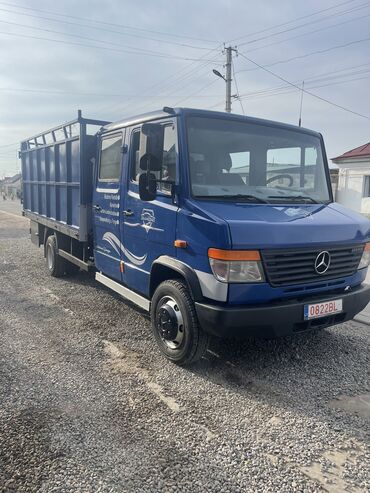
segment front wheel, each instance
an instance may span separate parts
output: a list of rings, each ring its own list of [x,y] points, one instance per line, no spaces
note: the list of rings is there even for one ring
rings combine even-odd
[[[160,284],[153,295],[151,306],[151,320],[153,333],[157,343],[163,355],[171,361],[179,365],[188,365],[197,361],[203,356],[208,346],[208,336],[199,325],[193,301],[186,285],[183,281],[177,280],[167,280]]]

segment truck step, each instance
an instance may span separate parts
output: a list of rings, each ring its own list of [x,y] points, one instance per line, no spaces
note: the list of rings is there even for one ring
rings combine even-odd
[[[95,276],[96,280],[119,294],[123,297],[127,299],[140,307],[146,311],[149,311],[150,307],[150,301],[142,296],[106,276],[99,272],[97,272]]]

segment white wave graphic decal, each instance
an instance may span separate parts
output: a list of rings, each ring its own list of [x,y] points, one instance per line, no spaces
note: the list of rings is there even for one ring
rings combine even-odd
[[[102,239],[108,242],[116,252],[119,256],[121,252],[135,265],[140,265],[144,264],[147,258],[147,254],[141,256],[137,256],[125,248],[123,244],[120,241],[112,232],[107,232],[103,235]]]

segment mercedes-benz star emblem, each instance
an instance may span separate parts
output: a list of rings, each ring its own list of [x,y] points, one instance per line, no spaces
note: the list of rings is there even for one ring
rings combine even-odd
[[[330,265],[331,257],[329,252],[327,251],[321,251],[317,256],[315,260],[315,265],[314,265],[316,273],[320,275],[326,273]]]

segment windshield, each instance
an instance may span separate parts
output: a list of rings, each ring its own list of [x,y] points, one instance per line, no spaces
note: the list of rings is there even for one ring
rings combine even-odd
[[[188,149],[192,195],[199,198],[212,198],[260,203],[324,203],[330,201],[330,197],[323,159],[320,138],[298,131],[224,119],[214,119],[199,117],[189,117],[187,121]]]

